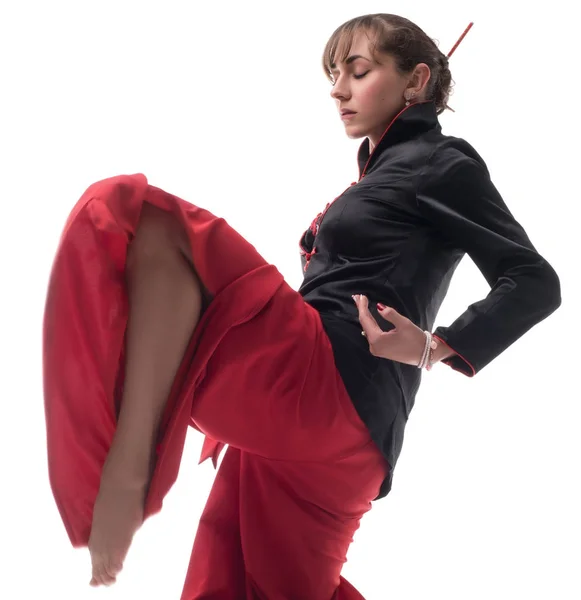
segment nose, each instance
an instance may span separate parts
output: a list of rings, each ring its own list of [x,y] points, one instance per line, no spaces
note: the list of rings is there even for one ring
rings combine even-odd
[[[340,78],[335,83],[331,90],[330,94],[333,99],[343,101],[347,100],[350,96],[350,92],[348,88],[347,84],[344,83],[346,79]]]

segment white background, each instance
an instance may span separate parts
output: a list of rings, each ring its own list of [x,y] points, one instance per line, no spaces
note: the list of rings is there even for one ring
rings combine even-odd
[[[581,599],[580,548],[579,335],[579,125],[578,34],[571,10],[557,1],[533,11],[530,3],[404,2],[400,1],[228,2],[25,2],[3,2],[0,12],[1,292],[1,392],[0,597],[4,599],[179,598],[198,518],[215,473],[209,463],[196,467],[202,437],[193,431],[189,438],[179,479],[167,498],[163,512],[147,523],[137,535],[123,574],[114,588],[90,589],[89,553],[71,549],[48,485],[41,378],[41,326],[46,286],[61,227],[71,207],[92,182],[121,173],[145,172],[151,183],[222,215],[281,270],[295,289],[301,284],[297,239],[318,212],[357,177],[355,154],[360,142],[347,140],[319,64],[326,38],[342,22],[360,14],[385,11],[401,14],[417,22],[448,51],[471,19],[476,24],[450,61],[456,88],[450,104],[457,111],[440,117],[445,133],[466,138],[482,154],[503,197],[536,246],[561,276],[563,305],[471,380],[441,364],[426,376],[409,423],[392,493],[364,518],[343,573],[370,600]],[[467,306],[489,292],[484,279],[467,257],[459,268],[436,324],[449,325]]]

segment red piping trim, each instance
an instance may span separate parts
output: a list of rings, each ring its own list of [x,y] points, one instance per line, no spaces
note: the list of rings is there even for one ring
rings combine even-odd
[[[449,348],[460,358],[469,366],[472,371],[472,376],[476,375],[476,371],[472,364],[459,353],[450,346],[450,345],[437,335],[433,335],[433,337],[442,343]],[[450,364],[450,362],[453,357],[449,357],[440,361],[449,366],[454,370],[458,371],[465,374],[464,372]]]
[[[381,137],[378,143],[374,148],[370,155],[366,164],[361,174],[360,179],[366,174],[366,171],[370,161],[373,156],[376,149],[379,145],[397,118],[404,112],[412,106],[416,104],[421,104],[426,103],[432,101],[424,101],[420,102],[416,102],[405,107],[395,116]],[[465,30],[449,52],[447,56],[449,59],[455,51],[466,36],[474,24],[471,21]]]

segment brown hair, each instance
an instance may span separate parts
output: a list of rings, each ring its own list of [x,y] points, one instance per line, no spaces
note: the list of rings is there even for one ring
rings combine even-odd
[[[329,80],[333,81],[331,67],[339,55],[339,60],[343,61],[348,57],[355,35],[363,30],[368,34],[373,52],[378,63],[377,54],[389,54],[394,58],[396,67],[402,75],[410,73],[420,63],[426,63],[432,72],[427,85],[426,99],[435,101],[437,114],[441,114],[446,109],[452,110],[447,104],[453,84],[447,56],[440,51],[435,41],[431,38],[419,27],[408,19],[392,14],[371,14],[355,18],[338,27],[327,42],[323,55],[323,68]]]

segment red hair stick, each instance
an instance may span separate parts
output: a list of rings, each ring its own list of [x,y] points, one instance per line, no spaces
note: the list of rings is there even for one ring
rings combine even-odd
[[[470,23],[458,40],[448,54],[447,57],[450,58],[454,52],[463,40],[467,34],[474,24],[475,23],[471,22]]]

